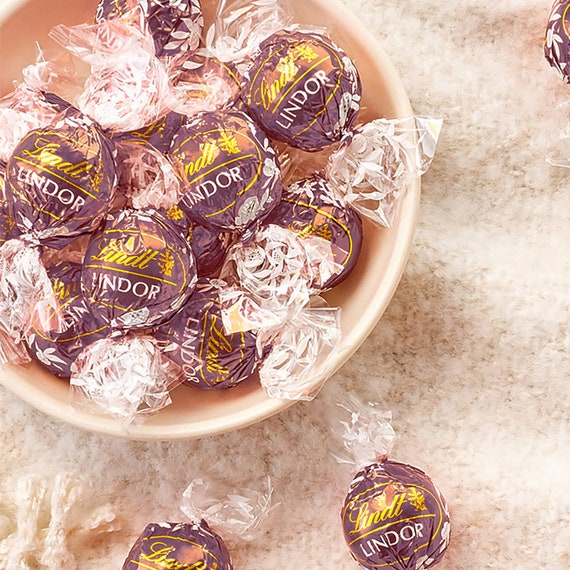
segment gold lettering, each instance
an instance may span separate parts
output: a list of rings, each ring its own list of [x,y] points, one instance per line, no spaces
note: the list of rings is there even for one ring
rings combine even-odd
[[[46,139],[38,138],[35,142],[35,150],[23,150],[22,154],[26,156],[34,158],[39,163],[43,166],[48,166],[66,174],[70,177],[76,179],[93,168],[93,164],[86,160],[76,164],[64,160],[57,152],[62,146],[56,143],[47,141]]]
[[[159,567],[168,570],[206,570],[206,563],[202,560],[190,563],[183,563],[172,557],[167,557],[171,554],[176,552],[176,548],[167,546],[164,542],[155,542],[150,545],[151,554],[139,554],[139,561],[133,561],[136,565],[146,568],[148,567],[141,562],[150,562]]]
[[[142,269],[146,269],[151,261],[155,259],[159,254],[159,252],[148,247],[144,252],[137,255],[128,254],[121,250],[120,246],[117,242],[117,240],[112,240],[109,244],[102,248],[98,255],[91,256],[91,260],[108,262],[127,267]]]
[[[350,520],[354,523],[354,528],[351,532],[351,534],[359,533],[373,525],[391,519],[399,517],[403,511],[403,507],[406,497],[404,493],[400,493],[395,496],[390,504],[386,505],[380,510],[370,510],[370,502],[368,501],[360,505],[354,520],[351,516]],[[374,498],[372,502],[376,500]]]
[[[193,162],[189,162],[185,167],[185,173],[189,176],[191,176],[210,165],[215,161],[217,148],[215,144],[211,142],[207,142],[202,145],[202,155]]]
[[[286,57],[281,59],[276,69],[276,70],[280,72],[278,79],[268,84],[264,78],[262,79],[259,92],[262,104],[265,110],[268,110],[271,105],[287,85],[290,82],[295,78],[299,70],[292,55]]]

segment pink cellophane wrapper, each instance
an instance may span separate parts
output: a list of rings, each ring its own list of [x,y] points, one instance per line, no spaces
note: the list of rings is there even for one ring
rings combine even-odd
[[[184,115],[192,116],[202,112],[210,112],[224,107],[236,100],[239,95],[239,84],[236,77],[232,75],[228,69],[224,69],[222,63],[217,63],[212,59],[200,57],[186,59],[180,68],[171,74],[172,92],[176,102],[171,103],[172,110]],[[199,75],[200,81],[189,81],[183,76],[190,70]]]
[[[234,479],[210,479],[196,478],[188,486],[183,494],[180,507],[182,512],[192,521],[206,520],[210,525],[224,534],[224,538],[250,540],[254,539],[258,528],[267,518],[272,508],[271,501],[273,490],[271,480],[269,476],[253,482],[257,488],[252,488],[252,480],[241,485]]]
[[[271,344],[271,350],[259,370],[260,382],[269,397],[290,400],[312,400],[327,379],[333,372],[330,357],[337,348],[341,338],[340,317],[342,309],[320,306],[321,298],[312,298],[311,305],[301,309],[285,323],[273,331],[265,329],[258,332],[258,348]]]
[[[433,159],[442,124],[442,120],[423,117],[411,117],[403,119],[377,119],[359,126],[347,137],[330,157],[325,170],[325,175],[339,195],[361,213],[380,225],[390,227],[394,218],[398,199],[405,191],[410,179],[419,177],[427,171]]]
[[[25,336],[34,328],[41,331],[49,331],[62,332],[66,327],[59,308],[59,304],[55,296],[52,283],[41,260],[39,249],[20,239],[6,241],[0,248],[0,362],[4,363],[8,362],[21,363],[29,362],[30,358],[23,343]]]
[[[81,111],[95,120],[104,128],[116,131],[131,131],[153,123],[166,113],[174,99],[170,89],[167,67],[154,55],[154,45],[151,37],[141,32],[139,27],[122,20],[109,20],[96,25],[57,26],[50,31],[50,37],[76,56],[91,65],[91,73],[86,82],[83,91],[77,99],[76,104]]]
[[[220,278],[229,284],[220,291],[220,300],[223,308],[222,317],[227,332],[235,332],[276,326],[288,320],[290,316],[306,305],[318,289],[320,284],[325,283],[339,267],[334,260],[330,242],[317,236],[302,237],[291,230],[269,223],[257,231],[252,241],[248,243],[236,243],[229,251]]]
[[[170,391],[181,382],[178,368],[169,360],[162,357],[158,344],[152,336],[138,335],[117,338],[110,337],[96,341],[85,348],[72,366],[72,374],[70,380],[73,404],[79,408],[96,413],[109,414],[122,421],[126,427],[133,422],[139,422],[149,415],[162,409],[171,403]]]
[[[205,47],[198,52],[208,57],[214,57],[221,61],[234,63],[240,71],[243,65],[248,66],[250,60],[256,52],[261,42],[273,34],[293,23],[292,11],[287,1],[267,0],[221,0],[216,15],[215,21],[206,33]]]
[[[379,404],[374,402],[364,402],[352,395],[336,405],[336,413],[332,414],[333,425],[332,430],[340,451],[332,454],[338,462],[349,465],[357,470],[373,463],[385,460],[391,453],[395,440],[395,432],[391,424],[392,416],[390,411],[383,410]]]
[[[118,142],[119,186],[129,198],[133,207],[137,209],[150,208],[161,208],[168,209],[174,206],[180,201],[181,195],[180,182],[168,157],[150,145],[139,144],[132,142]]]
[[[23,70],[24,82],[16,85],[15,90],[4,97],[0,101],[0,123],[2,127],[0,131],[0,161],[6,162],[22,138],[31,130],[42,128],[56,121],[60,110],[46,101],[41,91],[50,91],[56,83],[72,81],[73,72],[61,61],[45,61],[41,54],[36,63],[27,67]]]

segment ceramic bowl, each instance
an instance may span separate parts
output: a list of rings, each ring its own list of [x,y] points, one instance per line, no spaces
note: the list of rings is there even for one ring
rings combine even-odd
[[[120,422],[111,417],[79,411],[71,406],[68,383],[48,374],[37,363],[24,366],[6,366],[0,369],[0,382],[9,390],[42,412],[80,428],[103,434],[140,440],[171,440],[202,437],[237,429],[258,422],[283,410],[293,402],[269,398],[259,383],[253,378],[230,390],[224,391],[202,391],[181,385],[172,392],[173,403],[138,425],[133,425],[127,432]],[[357,266],[346,281],[326,294],[329,304],[342,307],[342,340],[329,363],[333,372],[341,368],[367,337],[387,307],[402,275],[412,242],[420,198],[420,180],[410,184],[401,202],[396,221],[390,229],[380,228],[365,222],[363,248]],[[359,70],[363,84],[363,103],[366,110],[360,119],[407,117],[412,114],[410,103],[397,72],[382,48],[360,20],[338,0],[292,0],[296,21],[326,27],[333,38],[353,59]],[[52,26],[62,23],[70,25],[92,21],[97,0],[3,0],[0,4],[0,95],[11,91],[13,80],[21,78],[21,69],[36,60],[36,41],[44,48],[54,47],[47,35]],[[207,0],[203,0],[206,22],[213,11]]]

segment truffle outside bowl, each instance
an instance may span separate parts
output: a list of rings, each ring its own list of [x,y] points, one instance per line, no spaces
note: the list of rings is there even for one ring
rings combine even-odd
[[[0,382],[10,391],[43,413],[80,428],[102,434],[138,440],[169,440],[198,438],[230,431],[256,423],[285,409],[294,402],[269,398],[257,380],[253,378],[230,390],[204,391],[182,385],[172,391],[172,404],[147,418],[145,422],[124,428],[121,422],[111,417],[77,410],[71,405],[69,383],[49,375],[37,363],[23,366],[0,366]],[[347,280],[325,295],[330,304],[342,308],[342,340],[326,366],[331,374],[338,370],[361,345],[385,311],[401,278],[412,243],[420,201],[420,179],[410,184],[400,203],[398,216],[390,229],[376,227],[365,221],[363,248],[357,265]],[[352,58],[359,70],[363,85],[363,112],[359,120],[364,121],[379,117],[393,118],[410,116],[412,112],[410,102],[392,63],[362,22],[339,0],[292,0],[296,21],[326,27],[332,37]],[[43,49],[54,47],[47,35],[52,26],[62,23],[70,25],[91,22],[98,0],[0,0],[0,96],[12,90],[13,80],[21,80],[21,69],[35,61],[37,52],[37,41]],[[207,0],[202,0],[207,26],[215,7]]]

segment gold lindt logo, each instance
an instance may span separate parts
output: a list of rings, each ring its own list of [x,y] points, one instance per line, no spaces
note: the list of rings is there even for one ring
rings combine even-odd
[[[85,160],[76,164],[65,160],[58,152],[61,148],[60,144],[38,137],[35,142],[35,150],[23,150],[21,154],[33,158],[43,166],[48,166],[56,170],[64,173],[68,176],[75,179],[79,178],[84,174],[92,169],[94,165]]]
[[[215,143],[211,142],[206,142],[201,145],[201,154],[195,161],[191,161],[186,164],[184,169],[187,176],[192,176],[201,170],[211,165],[215,161],[217,154],[217,147]]]
[[[349,533],[354,534],[360,533],[370,527],[381,522],[398,517],[402,514],[403,510],[402,508],[406,498],[406,493],[397,493],[388,504],[385,499],[379,499],[385,497],[384,492],[380,496],[361,504],[356,512],[356,517],[353,519],[354,511],[352,511],[349,520],[354,524],[354,528]]]
[[[276,69],[280,74],[278,78],[269,84],[265,78],[262,79],[259,92],[260,94],[261,102],[265,110],[269,109],[271,105],[277,98],[288,84],[295,78],[299,71],[299,67],[295,63],[294,56],[291,54],[280,59]]]
[[[102,261],[122,266],[141,269],[146,269],[151,261],[158,257],[159,251],[148,248],[141,253],[135,254],[131,254],[123,250],[119,241],[113,239],[105,246],[101,250],[99,254],[91,256],[90,260],[97,261]]]
[[[74,293],[79,292],[80,287],[79,283],[75,282],[67,283],[56,277],[53,281],[53,290],[55,295],[58,300],[62,301],[70,297]]]
[[[206,368],[208,372],[217,373],[221,378],[226,377],[229,373],[229,369],[221,365],[220,358],[220,353],[229,353],[233,350],[230,342],[216,323],[217,320],[214,316],[209,328],[208,342],[206,358]]]
[[[163,542],[157,541],[149,545],[150,554],[142,553],[138,556],[138,561],[132,560],[136,565],[145,568],[164,568],[170,570],[207,570],[207,566],[204,560],[200,560],[190,563],[184,563],[179,561],[174,557],[169,556],[176,552],[176,548]],[[211,566],[212,570],[217,570],[217,563],[214,562]],[[155,566],[148,566],[148,563],[151,563]]]

